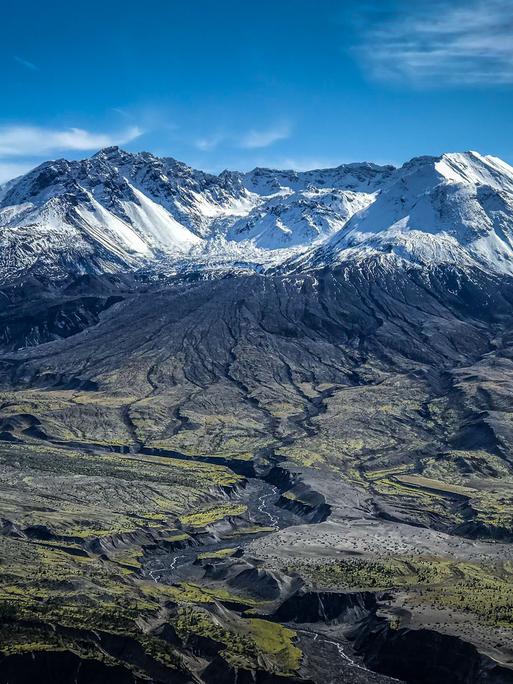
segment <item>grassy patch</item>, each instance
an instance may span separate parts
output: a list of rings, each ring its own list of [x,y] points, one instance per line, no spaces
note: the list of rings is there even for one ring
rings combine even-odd
[[[241,515],[245,513],[248,508],[243,504],[224,504],[215,506],[193,513],[182,515],[180,518],[181,523],[193,527],[203,527],[228,517]]]
[[[234,548],[223,548],[225,549],[220,549],[212,551],[208,551],[203,553],[198,554],[197,559],[221,559],[226,558],[231,556],[235,553],[236,549]]]
[[[292,673],[298,671],[301,661],[301,652],[297,647],[293,645],[293,640],[296,636],[296,632],[277,623],[272,623],[261,619],[253,618],[248,620],[250,627],[251,635],[257,646],[262,652],[271,654],[279,664],[281,670],[286,673]]]
[[[207,611],[191,606],[186,606],[180,609],[175,625],[178,634],[185,640],[191,633],[211,638],[225,646],[221,653],[226,660],[236,667],[255,668],[256,664],[264,659],[272,671],[284,675],[294,674],[299,669],[302,653],[292,642],[295,632],[278,624],[259,619],[236,619],[232,624],[225,626],[221,625],[219,621]]]
[[[445,483],[441,481],[414,474],[409,474],[407,475],[395,475],[395,480],[403,484],[414,487],[437,493],[447,494],[451,495],[452,494],[468,497],[472,496],[476,492],[473,489],[459,485]]]

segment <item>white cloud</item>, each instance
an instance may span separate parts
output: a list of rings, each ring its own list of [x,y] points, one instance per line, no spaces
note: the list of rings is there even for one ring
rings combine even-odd
[[[255,149],[267,147],[280,140],[288,138],[291,132],[288,125],[283,124],[271,128],[258,130],[259,129],[253,129],[242,135],[239,140],[239,146],[248,149]]]
[[[410,13],[405,12],[373,26],[366,32],[364,42],[357,50],[374,75],[380,79],[408,81],[414,83],[434,85],[501,85],[513,83],[513,3],[509,0],[474,0],[467,2],[448,0],[435,0]],[[412,3],[410,7],[420,7]]]
[[[225,139],[226,141],[226,136],[221,134],[215,134],[217,135],[208,136],[197,139],[194,143],[198,150],[205,151],[216,149]]]
[[[280,140],[290,137],[291,131],[289,124],[280,124],[264,129],[251,129],[245,132],[239,133],[217,133],[202,137],[194,141],[194,146],[201,151],[208,151],[216,149],[223,144],[229,147],[244,149],[257,149],[269,147]]]
[[[39,67],[37,65],[30,61],[18,56],[14,56],[14,61],[28,69],[34,71],[39,71]]]
[[[75,151],[95,150],[103,147],[126,144],[140,136],[143,132],[139,127],[135,126],[113,133],[97,133],[78,128],[72,128],[60,130],[41,127],[20,125],[0,126],[0,155],[5,157],[9,156],[42,155],[62,150]]]

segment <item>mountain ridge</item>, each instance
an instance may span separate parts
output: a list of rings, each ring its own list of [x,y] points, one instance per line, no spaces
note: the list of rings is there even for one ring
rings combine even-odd
[[[110,273],[136,270],[166,261],[203,263],[206,269],[213,260],[240,262],[245,252],[261,267],[292,261],[296,268],[313,268],[356,257],[361,250],[375,253],[391,251],[408,261],[427,264],[431,261],[484,266],[500,273],[513,274],[513,168],[500,159],[471,152],[417,157],[396,168],[365,162],[303,172],[257,168],[246,173],[225,170],[216,175],[197,170],[170,157],[159,158],[148,152],[132,153],[110,146],[83,160],[69,161],[62,159],[46,162],[0,188],[0,220],[2,252],[0,278],[9,280],[30,272],[49,277],[65,277],[67,273]]]

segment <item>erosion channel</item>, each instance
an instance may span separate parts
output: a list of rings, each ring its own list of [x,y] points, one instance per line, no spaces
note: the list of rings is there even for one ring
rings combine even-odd
[[[326,538],[326,526],[338,524],[332,521],[332,498],[345,502],[344,520],[349,527],[361,525],[360,515],[369,513],[369,503],[357,489],[316,491],[317,480],[307,469],[292,469],[271,453],[260,454],[253,460],[226,460],[205,456],[192,459],[183,453],[136,446],[126,457],[201,462],[225,466],[239,478],[234,486],[213,486],[207,497],[231,513],[209,521],[202,506],[184,518],[167,535],[160,532],[145,538],[123,535],[97,540],[87,551],[105,556],[126,558],[133,542],[143,549],[137,573],[141,580],[154,583],[156,591],[170,591],[172,614],[180,616],[178,622],[167,623],[167,613],[143,628],[183,651],[185,660],[177,671],[166,670],[139,653],[130,640],[96,632],[78,635],[84,643],[92,639],[104,654],[119,661],[121,653],[131,666],[129,669],[81,656],[72,650],[8,656],[2,662],[0,681],[18,684],[34,681],[53,682],[58,673],[59,681],[85,684],[104,681],[107,674],[111,682],[232,682],[236,684],[304,681],[325,684],[404,682],[410,684],[462,683],[487,681],[502,684],[513,682],[513,673],[458,637],[412,626],[409,612],[395,608],[391,594],[385,591],[345,590],[328,591],[287,565],[286,557],[302,555],[301,536],[306,529],[311,543]],[[225,634],[241,632],[248,623],[256,632],[255,642],[264,644],[268,637],[279,646],[274,654],[276,661],[266,660],[265,649],[256,657],[257,667],[250,668],[225,656]],[[71,445],[100,459],[128,451],[114,444],[101,447],[77,443]],[[273,546],[282,560],[268,552]],[[281,545],[297,546],[292,553]]]

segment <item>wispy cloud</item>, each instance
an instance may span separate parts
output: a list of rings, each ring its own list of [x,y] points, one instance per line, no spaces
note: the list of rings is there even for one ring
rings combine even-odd
[[[111,111],[112,111],[126,119],[132,119],[134,118],[132,114],[130,112],[123,108],[119,107],[111,107]]]
[[[270,127],[259,129],[251,129],[247,131],[236,133],[222,133],[218,132],[211,135],[201,137],[194,141],[195,147],[202,151],[208,151],[216,149],[223,144],[231,148],[250,149],[258,149],[268,147],[281,140],[286,139],[291,136],[291,127],[287,124],[281,123]]]
[[[14,61],[26,68],[32,71],[39,71],[39,67],[35,64],[34,63],[19,56],[14,56]]]
[[[228,136],[221,134],[214,134],[214,135],[202,137],[196,140],[194,144],[196,148],[202,151],[207,151],[215,149],[224,141],[227,140]]]
[[[143,132],[139,127],[133,126],[116,132],[106,133],[91,132],[80,128],[72,128],[59,130],[42,127],[21,125],[0,126],[0,155],[6,157],[17,156],[40,155],[60,151],[81,151],[94,150],[112,145],[120,145],[125,144],[139,137]]]
[[[248,149],[255,149],[267,147],[278,141],[288,138],[291,132],[289,124],[281,124],[280,125],[265,129],[253,129],[242,135],[239,141],[239,146]]]
[[[409,9],[372,25],[364,34],[364,41],[357,51],[374,76],[381,79],[407,81],[414,84],[443,85],[503,85],[513,83],[513,3],[509,0],[474,0],[467,2],[448,0],[434,0],[421,6],[415,3],[408,4]]]

